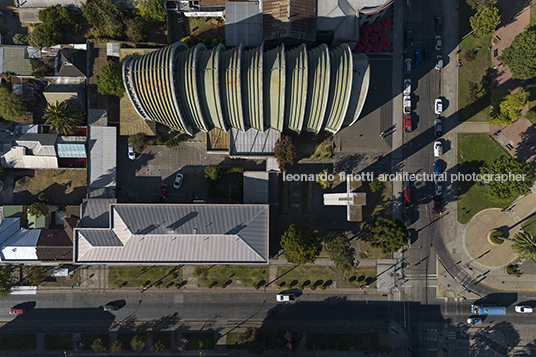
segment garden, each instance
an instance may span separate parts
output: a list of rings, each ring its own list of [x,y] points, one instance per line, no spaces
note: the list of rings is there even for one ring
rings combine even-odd
[[[246,287],[259,287],[265,285],[268,279],[268,267],[235,266],[214,266],[199,266],[194,269],[193,275],[198,278],[198,286],[203,287],[220,287],[224,288],[230,285]]]
[[[180,268],[176,266],[110,266],[109,268],[108,283],[110,287],[116,287],[120,288],[125,287],[137,287],[135,288],[146,287],[167,288],[178,285],[183,286],[182,273]]]

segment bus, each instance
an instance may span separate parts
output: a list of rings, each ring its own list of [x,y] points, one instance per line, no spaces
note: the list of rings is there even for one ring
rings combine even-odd
[[[490,306],[478,305],[475,304],[471,305],[471,312],[476,315],[505,315],[506,313],[506,307],[502,306]]]

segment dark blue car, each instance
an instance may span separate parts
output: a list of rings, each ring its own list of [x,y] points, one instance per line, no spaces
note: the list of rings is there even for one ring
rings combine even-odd
[[[421,63],[422,58],[422,54],[421,50],[417,48],[414,52],[415,56],[415,65],[420,65]]]
[[[434,174],[438,175],[442,173],[442,171],[441,162],[439,161],[435,161],[433,165],[434,170]]]
[[[430,60],[431,56],[431,52],[429,47],[424,47],[424,61],[428,62]]]

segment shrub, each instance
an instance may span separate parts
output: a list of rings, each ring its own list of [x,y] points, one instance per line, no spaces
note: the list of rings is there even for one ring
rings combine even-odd
[[[135,152],[140,153],[146,148],[147,144],[147,140],[144,134],[142,132],[129,136],[128,140],[128,144],[134,148]]]
[[[513,275],[520,274],[519,270],[517,269],[517,265],[508,265],[506,268],[507,273]]]
[[[151,347],[151,351],[156,352],[160,352],[165,350],[165,346],[163,342],[159,340],[155,343],[154,342],[152,349]]]
[[[478,51],[474,49],[471,49],[466,51],[464,56],[466,60],[470,62],[474,61],[477,57],[478,53]]]
[[[258,284],[255,284],[254,287],[257,291],[260,287]]]
[[[292,142],[292,138],[288,135],[284,135],[276,141],[274,148],[274,157],[278,160],[279,168],[284,172],[286,171],[285,166],[288,164],[292,165],[296,157],[296,149]]]
[[[210,180],[215,181],[220,177],[222,169],[220,167],[216,166],[207,166],[204,171],[205,173],[205,178],[209,179]]]
[[[102,352],[106,351],[106,347],[104,346],[102,341],[100,338],[96,338],[91,345],[91,348],[96,352]]]
[[[326,286],[325,285],[321,285],[320,288],[321,290],[325,290],[326,288]]]
[[[158,137],[156,140],[156,145],[164,145],[165,143],[165,139],[162,137]]]
[[[28,45],[28,36],[20,33],[18,33],[14,35],[13,39],[13,43],[17,45]]]
[[[376,179],[371,182],[370,181],[369,187],[372,193],[373,193],[381,189],[383,185],[383,183],[377,179]]]
[[[39,218],[43,216],[47,216],[49,213],[49,209],[47,205],[43,202],[35,202],[29,206],[28,209],[28,213],[36,218]]]
[[[179,145],[179,141],[175,138],[170,138],[165,144],[166,147],[169,148],[175,147]]]
[[[304,290],[304,285],[300,284],[298,287],[299,290]]]
[[[277,289],[281,289],[281,285],[277,285]]]
[[[310,289],[313,291],[316,290],[316,286],[314,285],[310,285]]]
[[[29,283],[33,286],[37,286],[43,282],[46,277],[46,275],[42,268],[38,267],[33,267],[30,269],[29,276]]]
[[[46,203],[48,203],[49,199],[49,197],[48,193],[44,192],[41,192],[38,196],[39,201]]]
[[[222,284],[221,287],[221,288],[225,289],[227,285],[226,284]]]
[[[536,107],[534,107],[528,111],[527,112],[525,115],[525,118],[532,122],[533,121],[536,119]]]
[[[110,352],[116,354],[121,352],[123,347],[122,346],[121,342],[118,340],[116,340],[113,344],[111,348],[110,347]]]

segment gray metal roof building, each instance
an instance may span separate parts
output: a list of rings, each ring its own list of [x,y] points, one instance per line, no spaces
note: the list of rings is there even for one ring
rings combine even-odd
[[[225,43],[229,46],[237,46],[241,44],[248,47],[253,46],[259,46],[262,42],[262,16],[260,9],[259,1],[230,1],[225,3]]]
[[[268,205],[216,205],[194,204],[113,204],[110,207],[110,228],[85,228],[75,229],[74,254],[74,262],[86,264],[138,264],[142,263],[159,264],[268,264],[269,222]]]
[[[90,153],[89,170],[88,197],[95,197],[92,193],[93,190],[100,193],[103,191],[115,189],[116,185],[117,146],[116,127],[90,126],[89,131],[88,149]]]
[[[341,129],[348,109],[350,96],[361,96],[367,92],[352,92],[353,62],[350,48],[346,44],[330,49],[325,45],[307,51],[304,45],[286,52],[282,46],[264,54],[263,46],[245,51],[242,45],[225,51],[221,45],[209,52],[202,43],[189,49],[184,43],[179,42],[145,55],[131,55],[123,61],[123,78],[129,98],[138,114],[145,120],[151,120],[192,135],[193,129],[208,131],[215,127],[227,131],[229,127],[245,133],[252,128],[258,130],[245,136],[235,131],[231,134],[237,152],[269,153],[274,149],[268,141],[274,136],[267,130],[300,132],[305,130],[316,134],[323,130],[333,134]],[[249,142],[258,141],[257,149],[250,146],[239,149],[238,137],[245,137]]]

